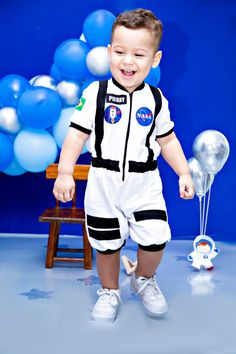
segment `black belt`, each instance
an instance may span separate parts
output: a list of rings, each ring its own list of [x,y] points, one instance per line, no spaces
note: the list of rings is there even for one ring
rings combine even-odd
[[[129,161],[129,172],[133,172],[142,173],[155,170],[157,169],[157,161],[154,160],[152,161],[143,162]]]
[[[152,161],[143,162],[129,161],[129,167],[128,171],[131,172],[142,173],[150,171],[156,170],[157,166],[157,161],[154,160]],[[93,156],[92,161],[92,166],[98,168],[105,168],[105,169],[113,171],[120,172],[119,163],[119,161],[107,159],[99,158],[94,158]]]
[[[102,168],[104,168],[108,170],[120,172],[119,163],[119,161],[111,160],[110,159],[96,158],[93,157],[92,159],[92,163],[91,163],[93,167]]]

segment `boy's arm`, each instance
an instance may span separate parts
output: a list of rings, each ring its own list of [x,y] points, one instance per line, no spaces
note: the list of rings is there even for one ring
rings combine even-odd
[[[161,148],[161,153],[163,157],[176,173],[179,177],[179,185],[180,197],[185,199],[189,199],[193,198],[194,194],[194,188],[190,172],[189,167],[181,146],[174,132],[169,135],[161,138],[157,138],[157,141]]]
[[[61,152],[60,157],[58,169],[58,176],[55,182],[53,191],[55,198],[63,202],[70,201],[73,197],[75,185],[73,177],[74,167],[80,155],[84,145],[88,137],[88,135],[74,128],[69,128],[68,132],[64,141]]]

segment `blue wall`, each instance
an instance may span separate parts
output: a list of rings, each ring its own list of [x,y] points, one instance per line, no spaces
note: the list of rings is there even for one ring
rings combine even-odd
[[[13,73],[23,75],[28,79],[40,74],[48,74],[53,60],[54,51],[61,42],[67,39],[78,38],[82,32],[83,21],[90,12],[103,8],[111,11],[116,15],[123,10],[139,7],[151,8],[164,22],[164,36],[162,44],[163,56],[161,64],[162,76],[160,86],[169,100],[173,119],[176,124],[176,131],[188,158],[192,156],[192,143],[197,134],[207,129],[215,129],[221,131],[230,142],[231,154],[226,164],[216,177],[213,184],[208,226],[208,233],[219,239],[235,241],[234,222],[234,202],[236,195],[234,186],[235,160],[235,130],[236,110],[235,102],[236,22],[236,1],[206,0],[194,1],[186,0],[164,1],[101,1],[103,0],[81,2],[73,0],[40,0],[36,2],[27,0],[9,0],[0,2],[0,77]],[[53,183],[45,181],[44,173],[27,173],[21,176],[13,177],[0,173],[1,204],[0,209],[0,232],[29,233],[47,233],[48,225],[38,223],[38,216],[44,208],[53,203],[51,191]],[[178,196],[178,181],[176,176],[164,162],[159,161],[165,194],[174,238],[192,237],[198,233],[198,201],[196,197],[191,201],[180,200]],[[88,154],[81,157],[81,162],[87,162]]]

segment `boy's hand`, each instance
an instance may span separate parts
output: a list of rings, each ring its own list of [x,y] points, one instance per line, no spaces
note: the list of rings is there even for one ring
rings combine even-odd
[[[183,174],[185,175],[180,175],[179,180],[179,187],[180,197],[184,199],[192,199],[194,196],[194,187],[192,179],[190,174]]]
[[[75,188],[75,183],[73,178],[72,175],[58,175],[58,176],[54,184],[54,186],[53,193],[56,199],[62,202],[67,202],[72,200],[74,194]]]

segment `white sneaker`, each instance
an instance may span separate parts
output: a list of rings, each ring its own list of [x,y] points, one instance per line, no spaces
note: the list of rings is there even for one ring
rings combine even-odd
[[[151,316],[156,317],[164,315],[168,310],[168,306],[164,296],[163,295],[156,282],[154,275],[150,278],[140,276],[138,277],[133,273],[131,278],[130,287],[133,292],[140,296],[145,309],[147,313]]]
[[[96,321],[104,321],[113,322],[116,318],[121,302],[120,291],[119,289],[115,290],[111,290],[104,288],[102,288],[97,291],[97,293],[99,297],[92,311],[91,318]]]

